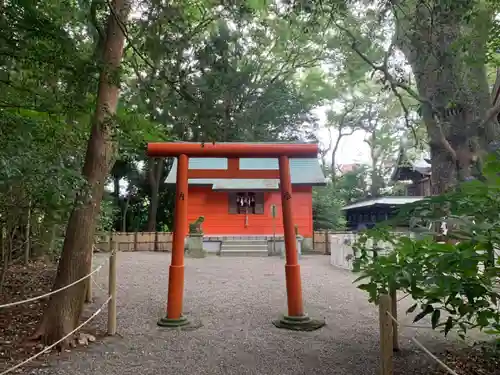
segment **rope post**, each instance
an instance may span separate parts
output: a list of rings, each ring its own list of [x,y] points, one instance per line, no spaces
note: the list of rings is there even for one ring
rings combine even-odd
[[[390,292],[391,304],[391,314],[394,318],[396,321],[398,318],[398,308],[397,304],[398,302],[397,297],[396,288],[391,288]],[[393,351],[397,353],[400,349],[399,342],[399,337],[398,326],[397,322],[391,319],[392,323],[392,331]]]
[[[390,295],[380,295],[379,300],[379,312],[380,334],[380,375],[393,375],[393,361],[392,320],[387,313],[391,311],[392,305]]]
[[[93,298],[92,294],[92,276],[91,276],[87,278],[86,283],[86,288],[85,303],[91,303]],[[93,247],[91,250],[90,265],[89,269],[91,273],[93,266]]]
[[[111,251],[109,263],[109,287],[108,292],[110,299],[108,306],[108,335],[115,335],[116,333],[117,320],[116,317],[116,297],[117,293],[116,284],[116,272],[117,250],[117,243],[111,240],[110,245]]]

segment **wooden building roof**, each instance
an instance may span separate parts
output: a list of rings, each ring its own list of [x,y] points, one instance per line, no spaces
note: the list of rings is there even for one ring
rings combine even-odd
[[[395,196],[387,196],[385,197],[371,198],[344,206],[341,210],[346,211],[357,209],[361,209],[377,207],[398,207],[407,204],[413,203],[425,199],[424,197],[417,197]]]
[[[391,181],[406,181],[408,180],[417,181],[423,178],[431,176],[431,166],[430,162],[427,158],[423,158],[414,162],[410,162],[407,158],[403,149],[399,153],[396,165],[391,176]]]

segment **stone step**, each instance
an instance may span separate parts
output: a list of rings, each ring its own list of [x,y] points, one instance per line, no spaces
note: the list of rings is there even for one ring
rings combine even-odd
[[[241,239],[243,240],[226,240],[222,242],[222,245],[233,245],[237,246],[242,245],[248,245],[263,246],[267,246],[268,241],[264,240],[245,240]]]
[[[239,257],[237,256],[248,257],[267,257],[268,255],[268,251],[266,246],[266,249],[243,249],[243,250],[231,248],[222,248],[220,252],[220,256],[234,256]]]
[[[266,239],[235,238],[223,241],[221,245],[220,256],[251,256],[260,257],[258,256],[267,257],[268,255],[268,244]]]
[[[257,250],[268,251],[268,245],[266,244],[243,243],[233,244],[235,243],[224,243],[220,246],[222,250],[226,250],[226,249],[238,251],[251,250]]]

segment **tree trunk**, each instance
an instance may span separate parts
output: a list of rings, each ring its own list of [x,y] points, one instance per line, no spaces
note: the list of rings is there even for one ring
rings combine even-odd
[[[5,249],[4,230],[4,224],[1,220],[0,223],[0,246],[1,258],[2,262],[4,261],[6,257],[5,253]]]
[[[125,200],[123,209],[122,218],[122,232],[127,232],[127,214],[130,202],[130,192],[129,192]]]
[[[31,202],[29,202],[28,205],[27,218],[25,230],[25,244],[24,259],[24,263],[27,265],[29,263],[30,257],[31,242],[30,240],[31,234],[30,230],[31,218]]]
[[[431,152],[433,194],[439,194],[453,188],[457,182],[473,175],[480,166],[479,162],[486,151],[489,143],[498,139],[500,130],[496,116],[491,116],[492,102],[485,69],[486,44],[493,15],[486,8],[482,9],[477,5],[476,13],[471,16],[466,8],[457,3],[443,0],[437,0],[432,8],[422,3],[400,3],[401,7],[397,9],[396,20],[397,26],[395,42],[405,55],[411,65],[416,81],[418,91],[416,95],[422,104],[422,113],[429,137]],[[461,48],[466,42],[468,48]]]
[[[119,184],[120,178],[116,177],[113,177],[114,193],[115,197],[118,199],[120,195],[120,186]]]
[[[500,67],[498,67],[496,71],[496,79],[494,85],[493,84],[492,94],[491,96],[493,105],[497,107],[500,106]],[[497,116],[497,120],[500,124],[500,111],[499,110]]]
[[[1,272],[0,270],[0,293],[2,293],[3,286],[5,281],[5,277],[7,273],[11,255],[10,253],[6,253],[3,260]]]
[[[7,258],[6,258],[8,262],[12,261],[13,257],[14,247],[14,240],[16,229],[15,230],[15,226],[9,219],[7,226],[6,237],[8,242],[7,243]]]
[[[62,254],[59,263],[53,290],[58,289],[86,275],[90,266],[95,227],[95,220],[98,214],[104,190],[105,181],[112,165],[115,147],[112,140],[112,117],[116,110],[119,94],[119,88],[117,82],[117,75],[123,52],[124,36],[117,18],[124,22],[128,13],[128,2],[124,0],[114,0],[112,6],[113,10],[108,19],[106,41],[104,45],[103,60],[104,67],[100,75],[96,108],[94,116],[83,169],[83,175],[87,182],[86,186],[77,194],[75,205],[68,222]],[[86,283],[81,282],[52,296],[45,311],[40,325],[33,338],[41,338],[46,345],[53,343],[73,330],[78,324],[82,311],[86,288]],[[65,346],[69,342],[65,342],[60,346]]]
[[[374,197],[378,196],[378,185],[377,164],[378,160],[376,150],[375,151],[376,143],[376,131],[377,130],[373,129],[369,140],[364,140],[370,148],[371,167],[370,176],[371,180],[370,191],[370,196]]]
[[[55,246],[57,237],[57,224],[53,224],[50,233],[49,247],[48,250],[50,255],[52,256],[55,250]]]
[[[150,186],[151,194],[151,200],[149,208],[148,217],[147,231],[152,232],[156,232],[157,220],[157,213],[159,205],[159,193],[160,181],[162,177],[162,173],[164,168],[164,158],[151,158],[148,162],[149,166],[148,171],[148,177]]]
[[[377,165],[377,160],[373,159],[372,161],[371,174],[370,172],[371,176],[370,195],[373,197],[378,197],[380,194],[379,178],[378,174]]]
[[[337,180],[337,175],[336,158],[336,154],[338,150],[342,136],[341,132],[342,128],[338,131],[338,135],[334,146],[332,150],[331,161],[331,180],[333,184],[335,184]]]
[[[4,231],[4,227],[3,222],[0,221],[0,246],[2,265],[2,271],[0,271],[0,293],[1,295],[5,276],[8,264],[7,261],[7,255],[5,250]]]

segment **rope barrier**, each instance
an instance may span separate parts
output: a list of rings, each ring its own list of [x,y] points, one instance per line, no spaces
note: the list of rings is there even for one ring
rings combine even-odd
[[[5,375],[19,368],[35,359],[41,355],[47,352],[63,341],[65,340],[88,323],[93,319],[100,313],[101,313],[104,307],[111,301],[112,297],[110,296],[102,305],[99,309],[92,314],[87,320],[82,323],[72,331],[56,342],[45,348],[41,351],[31,357],[1,373],[0,375]]]
[[[92,278],[93,279],[91,279],[94,285],[100,290],[106,292],[106,290],[102,287]]]
[[[433,354],[422,344],[414,337],[410,339],[423,351],[431,358],[435,360],[440,366],[450,374],[453,375],[458,375],[458,373],[453,370]],[[386,313],[395,324],[401,327],[404,327],[404,325],[401,325],[399,321],[393,317],[393,315],[388,311],[386,311]],[[413,328],[418,328],[418,326],[409,326]],[[424,328],[428,328],[430,327],[426,327]]]
[[[34,297],[24,300],[0,305],[0,309],[5,308],[11,307],[39,300],[47,297],[69,288],[77,284],[90,277],[101,269],[106,263],[103,263],[98,267],[94,270],[85,276],[63,287],[53,291],[44,294],[39,296]],[[111,258],[109,256],[106,262]],[[113,255],[113,253],[110,254]]]
[[[101,313],[105,306],[108,306],[108,334],[112,335],[116,334],[116,259],[117,249],[116,247],[111,251],[110,255],[105,262],[87,275],[72,283],[52,292],[36,297],[3,305],[0,305],[0,308],[13,306],[37,300],[51,295],[68,288],[90,277],[91,280],[102,290],[103,290],[91,276],[100,270],[104,265],[109,264],[110,270],[109,280],[110,286],[108,291],[109,296],[97,311],[96,311],[86,320],[69,333],[51,345],[46,347],[41,351],[12,367],[0,373],[0,375],[6,375],[32,361],[55,347],[68,338],[87,324],[98,315]]]
[[[435,329],[430,326],[416,325],[409,325],[401,324],[400,322],[399,326],[405,328],[422,329]]]

